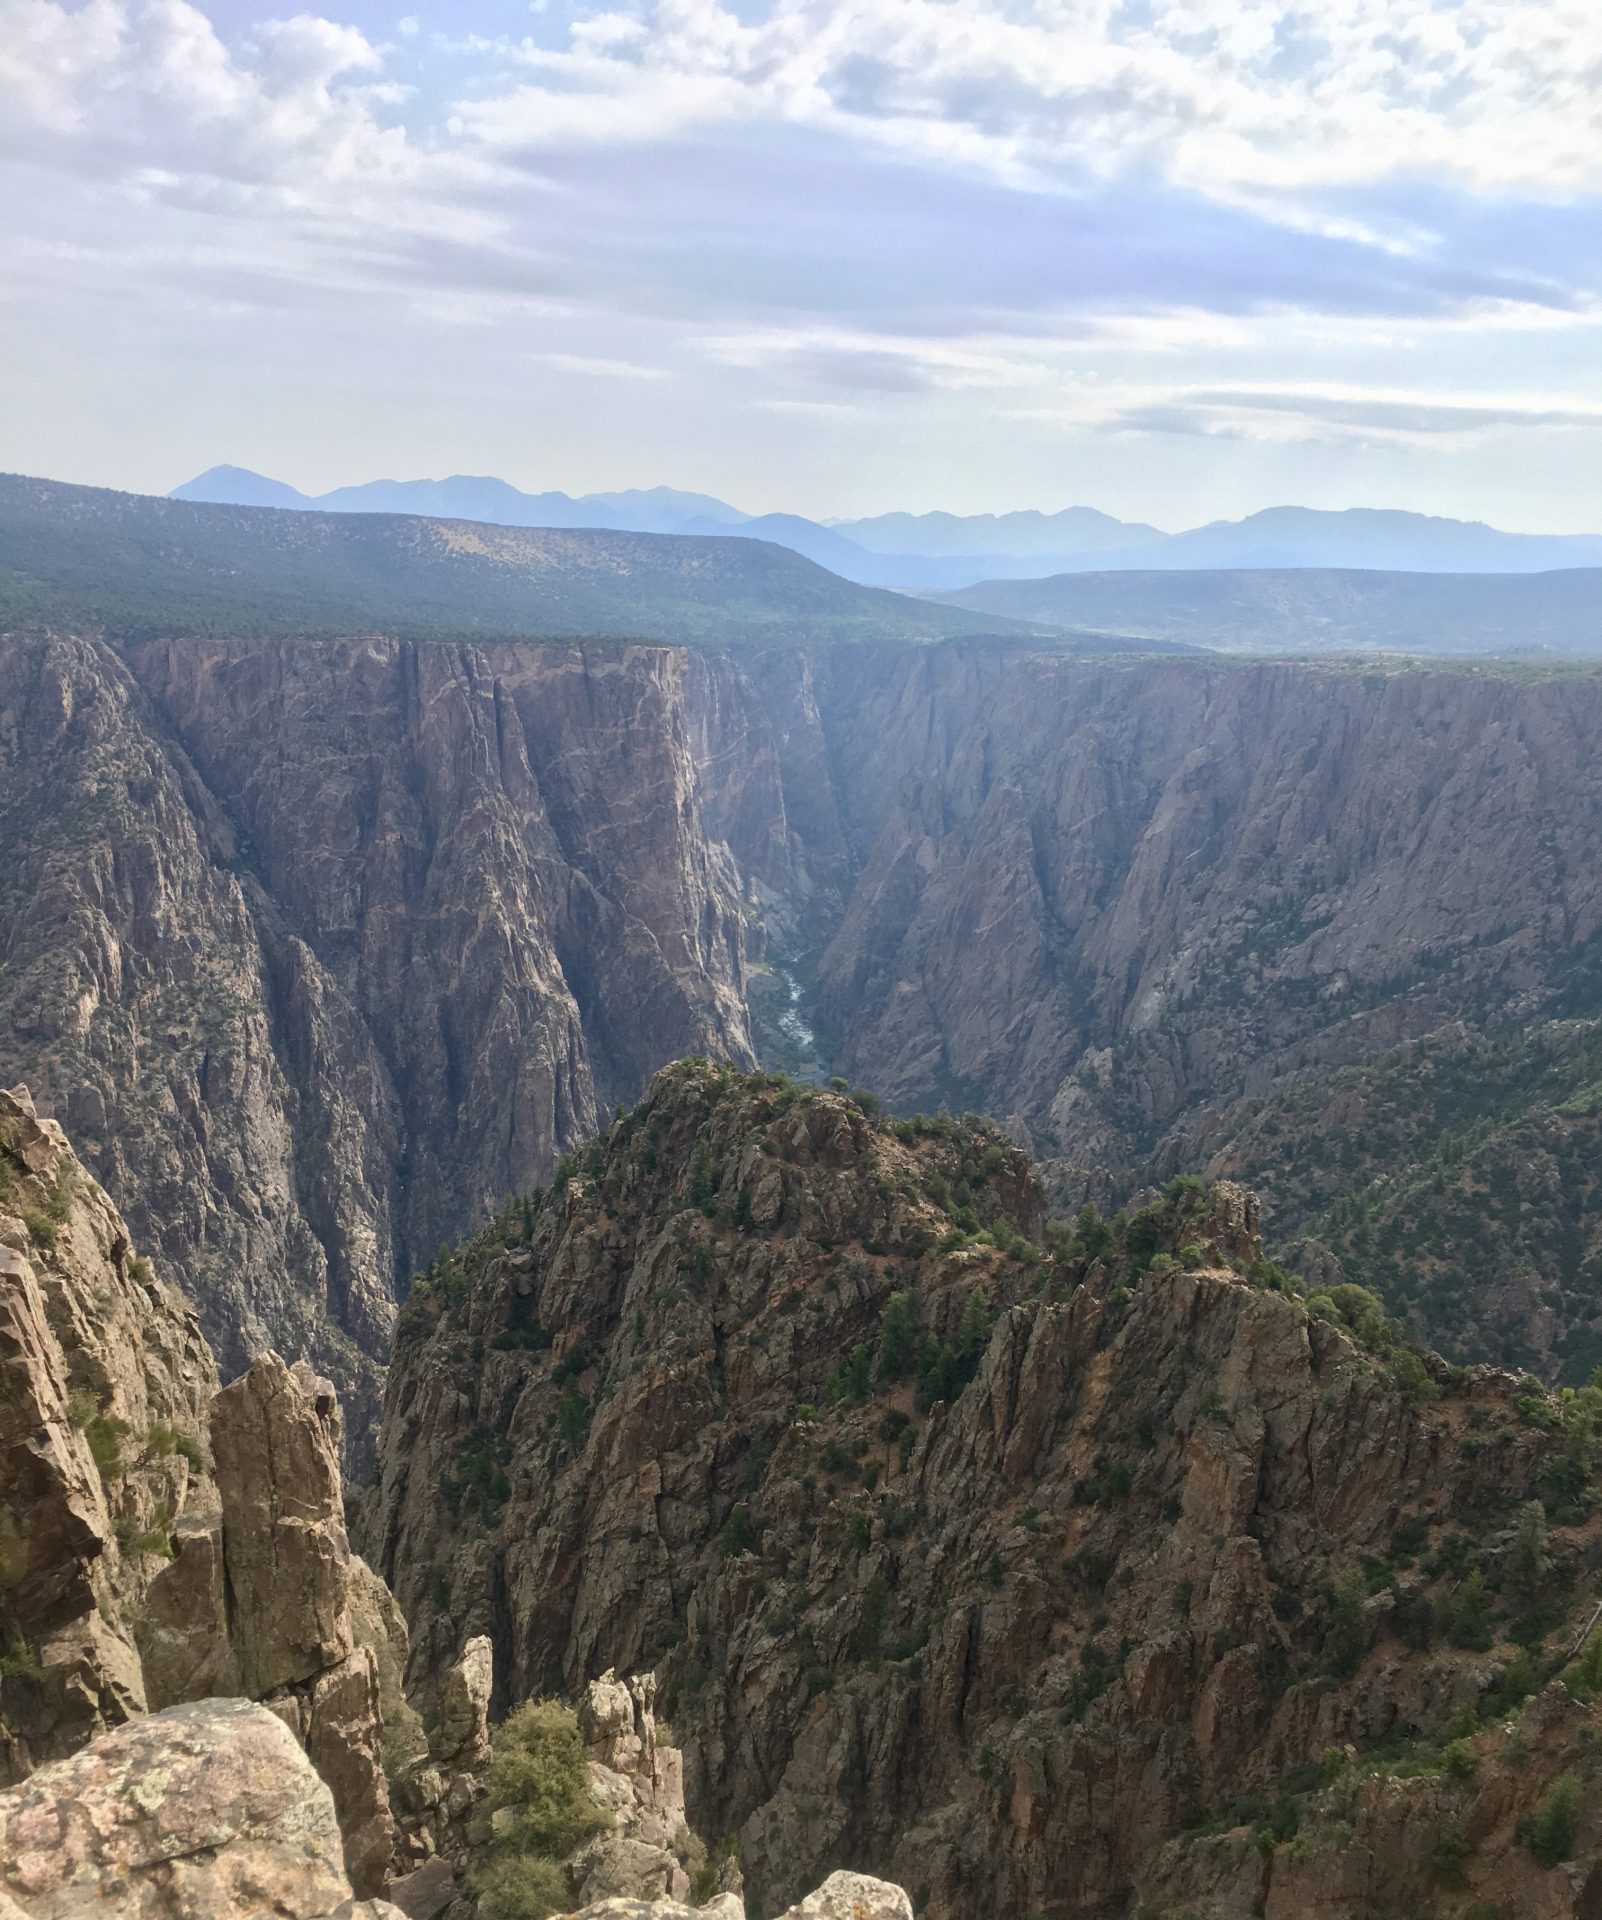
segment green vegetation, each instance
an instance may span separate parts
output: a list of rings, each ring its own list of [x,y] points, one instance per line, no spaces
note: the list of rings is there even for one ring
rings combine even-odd
[[[1557,1315],[1562,1378],[1579,1384],[1602,1362],[1602,1337],[1592,1331],[1602,1275],[1602,952],[1577,949],[1555,995],[1571,1016],[1531,1026],[1525,1018],[1502,1025],[1487,1004],[1480,1031],[1412,1041],[1373,1061],[1285,1089],[1248,1122],[1237,1146],[1252,1179],[1272,1202],[1280,1233],[1288,1243],[1304,1237],[1331,1248],[1349,1279],[1370,1289],[1422,1337],[1454,1357],[1547,1368],[1549,1355],[1527,1343],[1532,1303]]]
[[[0,1650],[0,1684],[9,1679],[37,1681],[42,1677],[42,1670],[36,1657],[28,1646],[19,1640],[12,1640],[4,1650]]]
[[[194,1437],[171,1426],[157,1423],[145,1432],[143,1445],[146,1458],[159,1459],[175,1455],[183,1459],[193,1471],[202,1470],[204,1458],[200,1443]]]
[[[116,1536],[120,1550],[127,1557],[150,1555],[165,1558],[172,1558],[171,1529],[171,1514],[165,1503],[157,1503],[149,1528],[140,1528],[135,1520],[124,1518],[116,1523]]]
[[[584,1748],[574,1710],[552,1700],[538,1700],[517,1709],[496,1732],[477,1836],[492,1848],[488,1862],[472,1876],[482,1920],[542,1920],[568,1907],[570,1890],[561,1863],[587,1839],[607,1829],[610,1823],[591,1791]]]
[[[997,634],[1011,623],[851,584],[786,549],[760,542],[478,525],[464,541],[454,523],[399,515],[348,515],[197,505],[13,477],[0,477],[0,627],[88,625],[121,637],[184,634],[328,636],[380,632],[428,640],[575,638],[739,647],[768,638],[804,635],[809,641],[930,640],[953,634]]]
[[[84,1390],[76,1390],[69,1395],[67,1410],[68,1423],[84,1434],[89,1450],[103,1482],[109,1487],[122,1477],[127,1469],[122,1455],[121,1444],[131,1431],[129,1423],[120,1417],[103,1413],[92,1395]]]
[[[481,1425],[476,1427],[458,1444],[454,1468],[445,1474],[440,1493],[448,1511],[454,1516],[458,1515],[465,1499],[471,1498],[481,1519],[491,1525],[511,1492],[505,1465],[510,1453],[510,1443],[505,1435]]]
[[[1573,1773],[1561,1776],[1544,1795],[1521,1837],[1531,1853],[1542,1867],[1551,1869],[1569,1857],[1577,1834],[1582,1796],[1581,1783]]]

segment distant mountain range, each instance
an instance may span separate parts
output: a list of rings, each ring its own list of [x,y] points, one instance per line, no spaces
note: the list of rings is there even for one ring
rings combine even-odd
[[[560,491],[526,493],[497,478],[461,476],[435,480],[369,482],[314,497],[245,469],[219,465],[174,491],[174,500],[345,513],[390,512],[517,526],[739,537],[783,545],[856,584],[919,592],[953,591],[988,581],[1107,571],[1324,568],[1452,573],[1526,573],[1602,565],[1602,535],[1530,535],[1397,510],[1357,508],[1337,512],[1285,506],[1172,534],[1086,508],[973,516],[894,513],[826,524],[792,514],[749,515],[713,497],[663,487],[573,497]]]
[[[1267,567],[1261,569],[1076,573],[1039,580],[995,580],[934,598],[976,613],[1021,620],[1065,632],[1095,631],[1134,640],[1181,643],[1234,652],[1314,653],[1380,649],[1421,655],[1602,654],[1602,568],[1500,574]]]

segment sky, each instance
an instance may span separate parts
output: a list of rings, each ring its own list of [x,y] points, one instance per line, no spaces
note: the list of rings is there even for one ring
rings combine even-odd
[[[1535,531],[1602,531],[1602,4],[1597,0],[518,0],[329,0],[314,12],[245,0],[0,0],[0,468],[155,492],[228,461],[315,491],[368,479],[478,473],[571,492],[666,484],[713,493],[750,512],[998,511],[1084,504],[1172,529],[1275,504],[1399,506]]]

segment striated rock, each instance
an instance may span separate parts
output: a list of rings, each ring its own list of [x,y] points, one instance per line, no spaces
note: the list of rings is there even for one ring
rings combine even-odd
[[[351,1910],[333,1801],[294,1739],[272,1712],[243,1700],[213,1700],[171,1708],[103,1734],[77,1756],[45,1767],[0,1797],[0,1890],[32,1920],[234,1920],[269,1912],[289,1920],[322,1920]]]
[[[0,814],[1,1074],[26,1077],[127,1211],[135,1231],[196,1302],[226,1374],[271,1347],[333,1379],[349,1411],[350,1465],[365,1469],[398,1283],[503,1198],[541,1178],[668,1057],[702,1050],[748,1060],[740,881],[707,808],[691,734],[688,656],[676,649],[161,639],[114,649],[92,637],[0,636]]]

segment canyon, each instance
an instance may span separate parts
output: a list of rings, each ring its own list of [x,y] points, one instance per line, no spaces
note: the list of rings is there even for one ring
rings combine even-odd
[[[1597,1079],[1601,687],[1589,674],[1385,662],[1356,667],[1090,654],[1009,640],[679,648],[618,644],[122,637],[30,629],[0,637],[0,1073],[63,1123],[159,1268],[194,1301],[226,1372],[271,1345],[333,1380],[346,1407],[348,1463],[367,1470],[397,1300],[439,1247],[550,1173],[666,1060],[698,1052],[746,1066],[774,1052],[773,993],[797,1002],[822,1058],[899,1109],[980,1109],[1038,1154],[1054,1204],[1115,1203],[1182,1170],[1239,1177],[1263,1189],[1269,1242],[1299,1269],[1406,1287],[1409,1323],[1458,1358],[1499,1358],[1577,1380],[1599,1359],[1596,1215],[1581,1180]],[[1491,1192],[1501,1195],[1498,1250],[1469,1280],[1401,1258]]]

